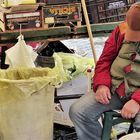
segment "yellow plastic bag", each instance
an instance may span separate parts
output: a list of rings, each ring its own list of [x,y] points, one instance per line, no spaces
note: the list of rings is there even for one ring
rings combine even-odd
[[[53,138],[53,122],[54,100],[54,87],[60,84],[62,80],[60,77],[59,73],[59,69],[57,68],[52,69],[48,68],[16,68],[14,69],[0,70],[0,139],[5,140],[52,140]]]
[[[88,67],[93,68],[94,68],[94,62],[92,58],[81,57],[74,54],[66,53],[58,52],[60,53],[55,53],[56,57],[57,55],[57,60],[55,59],[57,61],[59,61],[59,64],[61,68],[61,72],[62,70],[64,74],[65,72],[65,77],[66,81],[70,80],[74,77],[82,73],[87,74],[86,70],[87,70]]]

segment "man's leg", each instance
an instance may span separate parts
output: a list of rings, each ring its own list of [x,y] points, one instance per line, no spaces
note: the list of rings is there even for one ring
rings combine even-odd
[[[99,103],[95,100],[94,93],[90,93],[92,94],[87,94],[82,97],[75,102],[70,108],[69,114],[71,119],[73,122],[78,136],[79,140],[101,140],[102,127],[101,126],[98,120],[102,113],[109,110],[116,109],[120,109],[122,108],[122,104],[119,98],[116,94],[113,95],[111,101],[110,99],[110,103],[108,105],[104,105]]]

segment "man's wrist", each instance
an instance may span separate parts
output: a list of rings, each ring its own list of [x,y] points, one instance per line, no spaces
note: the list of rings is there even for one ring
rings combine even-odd
[[[138,105],[140,109],[140,105],[136,100],[132,99],[131,99],[134,103]]]

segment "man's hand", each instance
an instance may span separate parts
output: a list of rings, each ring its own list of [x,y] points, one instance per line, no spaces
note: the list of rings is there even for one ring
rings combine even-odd
[[[100,85],[97,90],[95,94],[95,97],[97,101],[103,104],[109,104],[110,101],[109,100],[111,99],[111,95],[110,90],[107,86],[103,85]]]
[[[129,118],[134,118],[136,114],[137,114],[140,109],[140,105],[134,100],[132,99],[130,100],[126,103],[125,104],[122,109],[121,112],[122,117],[124,118],[131,119]]]

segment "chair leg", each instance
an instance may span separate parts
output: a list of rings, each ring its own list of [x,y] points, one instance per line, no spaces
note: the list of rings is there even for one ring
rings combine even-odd
[[[109,114],[111,113],[105,112],[104,120],[103,121],[103,125],[102,136],[101,140],[110,140],[111,133],[113,121],[112,115]]]
[[[113,111],[109,111],[104,113],[103,124],[102,136],[101,140],[110,140],[111,134],[112,126],[115,125],[119,124],[123,122],[130,122],[130,126],[128,132],[128,134],[133,132],[133,119],[126,119],[122,118],[122,116],[118,113]]]
[[[128,132],[128,134],[133,133],[134,129],[133,126],[133,122],[131,122],[130,125]]]

